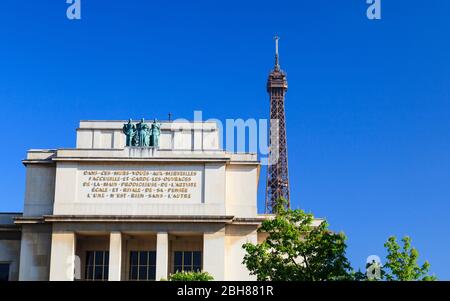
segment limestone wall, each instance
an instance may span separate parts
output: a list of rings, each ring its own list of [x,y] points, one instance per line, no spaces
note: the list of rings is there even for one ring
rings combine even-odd
[[[9,281],[15,281],[19,279],[20,244],[20,240],[16,239],[11,239],[3,237],[0,232],[0,263],[10,263],[10,268]]]
[[[218,150],[220,146],[219,139],[219,132],[217,126],[214,122],[161,122],[160,149],[195,150]],[[127,121],[81,121],[77,133],[77,148],[84,149],[121,149],[125,147],[125,136],[122,132],[122,127]],[[153,121],[147,121],[148,125]]]
[[[20,251],[20,261],[19,280],[24,281],[45,281],[49,280],[50,253],[51,245],[51,225],[22,225],[22,237]]]
[[[24,203],[24,209],[23,216],[41,216],[47,214],[52,214],[53,210],[54,195],[55,189],[55,176],[56,170],[54,165],[42,164],[32,164],[27,166],[26,173],[25,198]]]
[[[111,163],[94,164],[90,163],[59,162],[56,169],[56,181],[54,209],[53,214],[58,215],[204,215],[230,215],[238,217],[256,217],[257,211],[257,165],[232,165],[224,163],[141,163],[137,164]],[[128,192],[124,193],[124,185],[149,185],[148,180],[156,177],[160,178],[152,182],[165,187],[142,187],[126,186]],[[166,173],[180,174],[180,177],[168,177]],[[178,187],[175,185],[188,185],[189,187]],[[160,172],[162,176],[153,176]],[[185,178],[188,180],[170,180]]]

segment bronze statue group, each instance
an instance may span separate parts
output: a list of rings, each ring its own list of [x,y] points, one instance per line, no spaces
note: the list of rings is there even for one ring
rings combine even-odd
[[[135,125],[133,124],[131,118],[123,127],[123,132],[126,136],[126,146],[133,147],[159,147],[159,138],[161,130],[161,124],[155,119],[151,125],[151,126],[145,123],[144,119],[141,119],[141,121]]]

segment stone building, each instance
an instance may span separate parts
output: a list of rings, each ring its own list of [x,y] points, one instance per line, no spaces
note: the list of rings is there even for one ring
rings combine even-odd
[[[217,124],[212,122],[160,122],[159,146],[150,147],[126,146],[126,136],[123,132],[124,121],[81,121],[77,132],[76,149],[33,149],[28,151],[23,163],[26,168],[26,181],[23,213],[0,213],[0,277],[11,280],[159,280],[178,270],[201,270],[209,272],[217,280],[252,280],[242,261],[244,254],[242,245],[247,242],[256,243],[260,238],[257,229],[266,216],[257,214],[257,191],[260,168],[256,153],[229,153],[219,148],[219,132]]]

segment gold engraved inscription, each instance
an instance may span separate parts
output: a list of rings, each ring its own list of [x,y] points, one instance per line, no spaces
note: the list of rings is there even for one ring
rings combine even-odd
[[[125,170],[89,170],[81,172],[82,180],[81,185],[87,199],[173,199],[177,200],[182,199],[191,199],[193,194],[193,190],[198,187],[197,171],[159,171]]]

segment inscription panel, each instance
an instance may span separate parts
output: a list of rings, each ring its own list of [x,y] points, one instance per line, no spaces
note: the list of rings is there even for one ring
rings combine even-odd
[[[184,166],[180,165],[174,166],[165,166],[161,165],[132,167],[128,166],[119,167],[106,165],[104,166],[98,166],[80,167],[78,171],[78,183],[79,187],[78,191],[77,200],[89,202],[102,201],[121,201],[163,203],[202,203],[203,177],[203,166]]]

